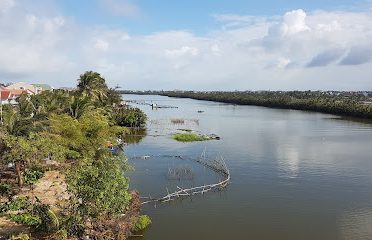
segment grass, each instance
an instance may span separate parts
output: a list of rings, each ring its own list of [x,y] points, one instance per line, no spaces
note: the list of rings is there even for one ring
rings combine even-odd
[[[188,142],[201,141],[205,141],[210,139],[207,137],[206,137],[191,133],[178,133],[174,135],[173,134],[173,139],[180,142]]]
[[[134,227],[135,231],[141,231],[145,229],[151,224],[151,220],[149,216],[145,215],[140,215],[137,221],[137,222]]]

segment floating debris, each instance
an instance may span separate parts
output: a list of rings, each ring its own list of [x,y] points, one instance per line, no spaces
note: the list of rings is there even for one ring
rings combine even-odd
[[[182,129],[177,129],[177,130],[185,132],[191,132],[194,130],[190,129],[184,129],[180,128]]]
[[[172,124],[180,124],[181,125],[185,123],[185,120],[183,119],[172,119],[170,120]]]
[[[220,140],[220,137],[218,135],[214,134],[209,134],[204,136],[210,138],[208,139]]]

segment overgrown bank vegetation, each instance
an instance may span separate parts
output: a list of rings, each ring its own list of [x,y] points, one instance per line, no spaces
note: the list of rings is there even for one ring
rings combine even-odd
[[[172,97],[185,98],[190,98],[194,99],[236,104],[245,105],[252,105],[276,108],[291,109],[313,111],[352,117],[372,119],[372,92],[348,92],[326,91],[263,91],[255,92],[251,91],[241,92],[237,91],[233,92],[221,92],[223,91],[209,92],[179,91],[155,91],[137,92],[125,91],[122,93],[151,94],[155,94]]]
[[[172,97],[189,98],[201,100],[215,101],[219,102],[246,105],[253,105],[277,108],[291,109],[313,111],[348,116],[363,118],[368,118],[372,119],[372,104],[368,103],[369,99],[363,96],[343,95],[344,94],[337,95],[321,94],[318,92],[303,92],[295,91],[293,92],[164,92],[163,95]]]
[[[0,126],[0,168],[1,178],[0,189],[1,193],[0,214],[6,218],[31,227],[31,233],[41,238],[56,239],[89,236],[93,239],[124,239],[140,226],[146,225],[139,215],[140,204],[138,193],[129,191],[128,180],[124,173],[130,168],[123,153],[113,154],[112,148],[119,148],[123,138],[128,132],[127,127],[139,127],[145,124],[146,116],[141,110],[122,105],[121,93],[107,87],[105,79],[95,72],[86,72],[80,76],[76,90],[72,91],[57,90],[44,92],[38,95],[22,95],[17,101],[17,105],[6,105],[3,109],[3,122]],[[29,196],[21,197],[24,191],[28,189],[32,192],[32,186],[43,176],[45,172],[52,169],[61,172],[66,178],[68,199],[64,199],[51,206]],[[136,222],[139,218],[141,223]]]

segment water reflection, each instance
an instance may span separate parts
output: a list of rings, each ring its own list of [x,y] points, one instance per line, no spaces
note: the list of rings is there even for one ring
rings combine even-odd
[[[296,178],[298,174],[299,170],[299,164],[300,162],[298,149],[294,147],[288,146],[282,146],[284,147],[279,147],[277,150],[279,168],[279,172],[280,176],[290,178]]]
[[[124,136],[124,141],[128,144],[137,144],[141,142],[147,134],[147,129],[145,128],[130,128],[128,133]]]
[[[372,235],[372,205],[371,207],[362,209],[348,211],[343,214],[340,223],[342,231],[341,232],[341,239],[349,240],[347,239],[360,240],[371,239]]]

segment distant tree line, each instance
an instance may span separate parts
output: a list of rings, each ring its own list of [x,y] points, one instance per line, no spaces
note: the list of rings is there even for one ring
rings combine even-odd
[[[187,98],[243,105],[254,105],[274,108],[291,109],[311,111],[362,118],[372,119],[372,101],[370,97],[371,93],[367,92],[356,92],[318,91],[249,91],[241,92],[237,91],[233,92],[224,92],[220,91],[208,92],[182,91],[141,91],[133,92],[134,91],[125,93],[146,94],[155,94],[172,97]]]

